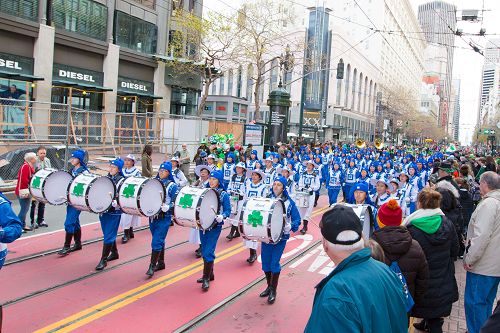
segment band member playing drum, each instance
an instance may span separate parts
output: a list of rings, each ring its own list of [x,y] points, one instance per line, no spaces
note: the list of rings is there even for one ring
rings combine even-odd
[[[280,240],[280,241],[275,244],[262,243],[262,251],[261,255],[262,259],[262,269],[266,275],[267,287],[259,296],[262,297],[268,297],[268,304],[274,304],[276,297],[276,292],[281,269],[280,260],[287,242],[290,236],[290,231],[295,232],[298,230],[301,221],[300,214],[294,202],[288,194],[286,189],[287,181],[284,177],[280,176],[273,183],[272,191],[269,197],[280,199],[284,202],[286,214],[286,223],[283,235]]]
[[[178,189],[172,176],[172,164],[169,162],[165,162],[160,165],[158,176],[157,177],[163,184],[166,190],[166,194],[161,207],[161,212],[153,218],[150,218],[149,226],[152,234],[152,241],[151,245],[152,249],[150,264],[146,275],[153,276],[155,271],[157,271],[165,269],[164,255],[165,251],[165,240],[171,223],[173,208]]]
[[[303,221],[303,227],[300,232],[303,234],[307,233],[308,222],[311,218],[315,198],[313,193],[320,188],[320,177],[314,170],[316,166],[313,160],[306,160],[306,171],[300,174],[299,180],[297,185],[298,191],[302,192],[303,194],[308,196],[308,202],[307,207],[303,207],[299,208],[300,213]]]
[[[210,229],[204,230],[199,230],[201,243],[203,262],[204,260],[203,276],[196,281],[202,284],[201,288],[205,291],[209,289],[209,281],[214,281],[213,265],[214,267],[215,253],[216,245],[221,232],[224,219],[230,216],[231,209],[229,196],[223,187],[223,176],[222,171],[216,170],[211,172],[209,179],[209,187],[215,190],[219,193],[219,207],[214,207],[214,210],[217,214],[214,222],[218,222]]]
[[[173,157],[172,157],[170,162],[172,163],[172,174],[174,181],[177,185],[180,189],[181,188],[189,184],[188,180],[183,172],[179,167],[180,163],[180,161],[179,157],[175,156]]]
[[[121,228],[124,230],[124,234],[122,237],[122,244],[128,243],[129,239],[134,238],[133,227],[140,227],[140,217],[138,216],[126,214],[122,213],[120,224]],[[124,162],[123,175],[125,178],[132,177],[140,177],[141,173],[135,166],[136,159],[134,155],[130,154],[124,158]]]
[[[246,169],[245,163],[240,162],[235,166],[236,173],[232,175],[227,190],[231,196],[231,200],[232,214],[233,220],[231,220],[231,230],[228,236],[225,237],[229,240],[231,240],[234,238],[241,237],[238,228],[238,217],[241,210],[243,204],[243,200],[245,193],[246,175],[245,177]]]
[[[208,181],[211,170],[207,165],[198,165],[195,169],[195,174],[199,177],[197,181],[192,185],[194,186],[204,188],[210,186]],[[195,254],[196,258],[201,258],[201,242],[199,236],[199,231],[195,228],[191,228],[189,237],[188,241],[192,244],[198,245],[197,251],[195,249]]]
[[[364,182],[358,182],[360,183],[356,183],[353,187],[353,193],[354,201],[352,202],[348,202],[350,203],[358,205],[362,205],[367,204],[373,206],[373,208],[375,208],[372,201],[371,200],[369,194],[369,189],[368,185]]]
[[[81,240],[81,228],[79,218],[81,211],[67,204],[66,217],[64,224],[65,230],[65,241],[62,249],[57,253],[62,256],[66,256],[70,252],[80,250],[82,249]],[[71,171],[73,178],[81,174],[90,174],[84,160],[85,158],[85,151],[80,149],[74,151],[71,156],[70,162],[73,167]],[[75,242],[73,247],[70,247],[73,237]]]
[[[115,197],[112,203],[112,207],[106,212],[99,215],[100,222],[103,233],[103,247],[100,261],[94,269],[98,271],[103,270],[107,265],[107,261],[119,259],[116,243],[116,238],[119,226],[120,224],[121,212]],[[119,184],[124,178],[122,172],[124,161],[120,157],[110,162],[109,171],[107,177],[111,179],[117,188]]]
[[[268,187],[263,183],[263,179],[267,176],[260,170],[254,169],[256,170],[247,170],[247,177],[251,177],[250,178],[245,189],[245,199],[255,197],[266,197],[268,192]],[[246,240],[245,239],[244,243],[246,247],[250,249],[250,255],[246,262],[253,264],[257,259],[257,255],[258,241]]]

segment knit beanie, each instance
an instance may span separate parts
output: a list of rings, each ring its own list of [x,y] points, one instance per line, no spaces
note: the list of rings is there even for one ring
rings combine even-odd
[[[398,203],[396,199],[390,199],[388,202],[383,204],[379,209],[377,215],[377,222],[380,228],[387,226],[400,226],[402,222],[402,210]]]

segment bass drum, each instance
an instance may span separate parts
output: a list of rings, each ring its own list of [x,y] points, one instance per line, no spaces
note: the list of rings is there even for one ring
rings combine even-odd
[[[154,178],[138,177],[128,177],[120,184],[118,191],[118,203],[124,213],[131,215],[151,217],[160,213],[161,207],[166,195],[166,191],[164,186],[160,180]]]
[[[109,210],[112,206],[112,202],[116,195],[116,189],[112,180],[108,177],[89,174],[80,174],[73,179],[68,189],[68,203],[75,208],[79,210],[100,214]]]
[[[70,183],[72,182],[73,178],[71,174],[65,171],[61,171],[54,169],[41,169],[34,174],[30,182],[29,187],[30,193],[37,201],[54,205],[61,205],[67,202],[67,190]]]
[[[363,235],[366,239],[370,238],[373,232],[374,223],[373,218],[373,209],[371,205],[359,205],[351,204],[337,203],[330,206],[333,207],[337,205],[342,205],[346,206],[351,207],[359,218],[362,224],[363,230]]]
[[[215,222],[216,212],[219,206],[219,195],[217,191],[209,188],[202,188],[187,186],[181,189],[178,194],[175,201],[173,219],[179,225],[186,227],[196,228],[204,230],[209,230],[218,222]]]
[[[245,201],[240,216],[240,223],[239,227],[244,239],[255,241],[259,241],[270,244],[275,244],[280,241],[284,231],[286,221],[285,220],[285,207],[283,201],[277,199],[254,197]]]

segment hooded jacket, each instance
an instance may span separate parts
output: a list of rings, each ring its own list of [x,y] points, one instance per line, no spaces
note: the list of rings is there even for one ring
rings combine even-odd
[[[500,245],[500,189],[488,192],[479,203],[471,218],[468,230],[466,252],[464,258],[464,262],[472,266],[472,272],[477,274],[500,277],[500,261],[498,256]]]
[[[372,238],[381,246],[384,251],[385,257],[385,262],[388,266],[396,260],[406,280],[410,293],[417,305],[421,302],[427,289],[427,282],[429,275],[428,267],[424,252],[418,242],[412,239],[411,235],[407,228],[403,226],[388,226],[378,230],[373,233]]]

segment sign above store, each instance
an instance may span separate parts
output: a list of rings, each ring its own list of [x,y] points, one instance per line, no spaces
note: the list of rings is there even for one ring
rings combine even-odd
[[[33,74],[33,59],[25,57],[4,53],[0,53],[0,71],[16,74],[29,74],[29,75]]]
[[[129,93],[139,93],[152,94],[154,89],[154,83],[140,80],[129,78],[118,76],[118,90]]]
[[[59,64],[54,64],[53,69],[53,80],[63,80],[72,82],[78,84],[88,85],[95,86],[102,86],[103,82],[103,73],[91,70]]]

